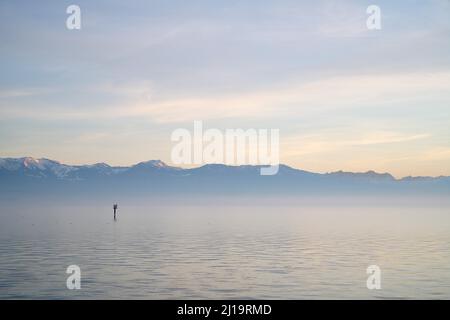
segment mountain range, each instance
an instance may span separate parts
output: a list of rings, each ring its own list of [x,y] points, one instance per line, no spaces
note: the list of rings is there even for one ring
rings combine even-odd
[[[159,160],[151,160],[127,167],[111,166],[105,163],[99,163],[91,165],[68,165],[53,160],[24,157],[22,158],[0,158],[0,192],[10,194],[33,193],[39,194],[51,192],[59,194],[82,193],[94,194],[113,193],[124,193],[150,195],[171,194],[268,194],[287,194],[292,195],[317,193],[324,194],[337,194],[344,193],[357,194],[426,193],[450,195],[450,176],[432,177],[405,177],[397,180],[390,174],[371,171],[360,173],[338,171],[329,173],[316,173],[297,169],[281,164],[277,174],[272,176],[260,176],[260,166],[243,165],[239,166],[229,166],[221,164],[207,164],[200,167],[188,169],[170,166]]]

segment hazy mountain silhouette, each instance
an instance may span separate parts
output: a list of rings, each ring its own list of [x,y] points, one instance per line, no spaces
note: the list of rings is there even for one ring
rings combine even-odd
[[[450,195],[450,177],[407,177],[398,180],[388,173],[377,173],[373,171],[358,173],[340,171],[322,174],[297,169],[281,164],[277,175],[271,176],[260,176],[260,166],[229,166],[221,164],[208,164],[196,168],[186,169],[169,166],[159,160],[153,160],[126,167],[116,167],[103,163],[88,165],[66,165],[54,160],[25,157],[23,158],[0,158],[0,191],[9,194],[33,193],[38,194],[52,192],[58,194],[76,194],[80,193],[99,194],[112,193],[150,195],[185,194],[207,195],[212,194],[277,194],[284,195],[317,194],[323,195],[344,193],[351,194],[403,194],[418,193]]]

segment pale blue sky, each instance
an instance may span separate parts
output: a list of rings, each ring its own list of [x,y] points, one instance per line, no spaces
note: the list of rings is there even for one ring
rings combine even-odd
[[[202,120],[206,128],[280,128],[281,144],[281,162],[303,169],[322,172],[339,170],[364,171],[369,170],[388,171],[397,176],[450,174],[450,1],[254,1],[165,1],[1,1],[0,9],[0,156],[30,156],[51,158],[72,164],[102,162],[118,165],[126,165],[149,159],[160,159],[170,163],[170,133],[178,127],[191,128],[194,120]],[[366,8],[370,3],[380,6],[382,14],[382,30],[372,31],[366,29]],[[66,6],[77,3],[81,8],[82,30],[66,30]]]

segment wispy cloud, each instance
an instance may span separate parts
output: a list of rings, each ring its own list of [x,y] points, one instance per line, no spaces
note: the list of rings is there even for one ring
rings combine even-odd
[[[306,113],[328,112],[335,110],[367,106],[376,107],[393,101],[406,103],[422,98],[428,99],[435,97],[450,100],[450,72],[429,72],[365,75],[353,75],[334,77],[308,82],[291,83],[257,91],[233,94],[202,95],[201,93],[192,93],[189,97],[160,98],[150,82],[134,84],[114,84],[108,83],[91,88],[81,89],[81,94],[102,94],[114,102],[106,105],[96,105],[95,100],[89,108],[66,108],[60,105],[40,105],[38,114],[34,111],[39,102],[28,105],[7,103],[14,108],[0,108],[0,114],[5,117],[46,117],[50,119],[79,119],[96,117],[109,118],[117,118],[144,117],[151,121],[163,123],[176,123],[193,121],[198,119],[207,120],[213,119],[244,118],[300,117]],[[17,95],[35,94],[39,91],[18,91],[8,92]]]
[[[389,144],[407,142],[428,138],[432,135],[427,133],[417,134],[407,134],[398,132],[386,131],[379,131],[375,132],[366,132],[358,133],[358,137],[352,138],[352,136],[357,134],[348,133],[340,137],[333,136],[333,134],[315,134],[296,136],[292,136],[284,138],[283,143],[286,156],[293,157],[310,154],[329,153],[346,150],[350,147],[367,146],[373,146],[385,144]]]
[[[53,92],[55,92],[47,88],[19,88],[15,89],[0,89],[0,99],[9,99],[14,98],[27,97],[46,94]]]
[[[441,72],[439,73],[418,73],[396,74],[364,75],[335,77],[307,83],[290,84],[270,89],[236,95],[229,95],[210,97],[202,97],[202,96],[152,102],[151,100],[141,100],[112,111],[119,116],[146,116],[157,122],[184,122],[199,119],[215,119],[235,117],[269,118],[275,116],[300,116],[305,113],[329,110],[340,108],[351,108],[364,105],[380,105],[393,101],[409,102],[421,97],[438,96],[442,98],[446,97],[450,102],[450,94],[442,96],[442,92],[450,87],[450,72]]]

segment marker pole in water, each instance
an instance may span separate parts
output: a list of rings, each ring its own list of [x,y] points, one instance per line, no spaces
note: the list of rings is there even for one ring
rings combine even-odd
[[[114,215],[114,220],[116,220],[116,213],[118,206],[119,205],[115,204],[113,205]]]

